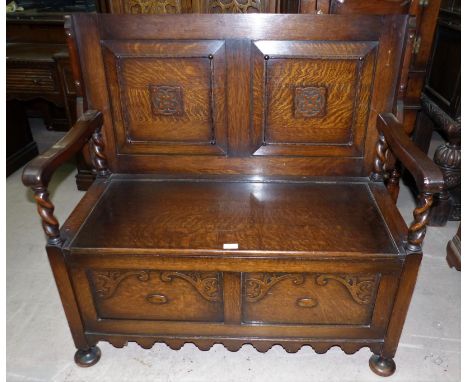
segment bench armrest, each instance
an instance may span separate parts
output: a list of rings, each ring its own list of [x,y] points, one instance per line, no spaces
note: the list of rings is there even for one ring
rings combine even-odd
[[[102,115],[99,111],[87,110],[77,121],[67,134],[43,154],[39,155],[27,164],[23,170],[22,179],[24,185],[32,188],[37,205],[38,212],[42,220],[43,228],[48,238],[48,243],[52,245],[60,245],[61,241],[59,231],[59,223],[53,213],[55,207],[49,199],[49,194],[47,188],[50,180],[55,170],[79,151],[88,141],[92,136],[92,142],[95,156],[94,161],[98,171],[103,175],[108,173],[104,155],[102,137],[100,131],[103,121]]]
[[[377,145],[377,156],[374,163],[374,171],[373,176],[374,180],[383,180],[388,169],[391,155],[397,158],[413,176],[420,193],[418,197],[418,204],[413,213],[414,219],[408,230],[408,237],[406,248],[409,252],[422,252],[422,243],[424,239],[429,218],[429,214],[433,201],[433,194],[441,192],[444,187],[444,180],[442,172],[411,140],[405,133],[402,125],[392,113],[379,114],[377,125],[380,136]]]
[[[394,115],[390,113],[380,114],[378,119],[377,126],[380,133],[382,133],[389,148],[395,157],[400,160],[405,167],[412,175],[420,192],[435,193],[441,192],[444,186],[444,181],[442,173],[438,166],[423,152],[414,144],[404,131],[402,124],[398,121]]]

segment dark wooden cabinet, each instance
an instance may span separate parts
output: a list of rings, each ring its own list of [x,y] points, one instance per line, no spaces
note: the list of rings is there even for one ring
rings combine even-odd
[[[19,14],[7,15],[6,32],[6,97],[8,101],[15,101],[21,104],[13,107],[11,102],[7,103],[7,114],[9,114],[7,126],[7,136],[16,136],[18,128],[12,121],[15,119],[24,121],[22,125],[31,135],[27,117],[42,117],[47,128],[56,130],[67,131],[76,120],[77,100],[76,87],[72,76],[69,56],[65,38],[64,21],[65,13],[47,13],[28,11]],[[94,179],[89,162],[86,162],[86,155],[80,154],[77,158],[78,168],[77,183],[78,189],[86,190]],[[7,157],[7,166],[10,173],[25,164],[28,160],[32,159],[33,151],[28,155],[21,154],[29,149],[25,146],[16,149],[17,155]],[[32,150],[33,145],[31,142],[28,147]],[[8,144],[13,147],[13,143]]]
[[[100,359],[99,341],[107,341],[120,348],[131,340],[148,349],[156,342],[164,342],[176,350],[188,341],[205,350],[219,342],[234,352],[247,342],[263,352],[278,344],[293,353],[308,344],[321,354],[337,344],[348,354],[368,346],[374,354],[368,364],[377,375],[387,376],[395,372],[394,358],[417,276],[433,194],[440,191],[444,181],[438,167],[414,145],[392,112],[398,85],[409,16],[244,14],[240,15],[145,15],[79,14],[66,21],[71,56],[79,55],[72,68],[88,109],[62,141],[26,166],[22,181],[33,190],[48,242],[47,251],[77,350],[75,360],[79,366],[92,366]],[[54,170],[87,142],[97,178],[61,229],[46,187]],[[421,191],[413,222],[408,228],[395,205],[393,177],[396,157],[412,172]]]
[[[75,107],[75,95],[71,73],[65,68],[69,67],[68,52],[65,42],[64,29],[64,14],[55,14],[53,15],[43,15],[7,17],[6,72],[6,88],[8,100],[16,99],[25,102],[25,108],[30,110],[29,115],[43,116],[47,128],[67,131],[76,119]]]
[[[6,175],[8,176],[35,157],[38,153],[37,145],[32,136],[25,109],[24,108],[24,104],[19,101],[14,100],[6,101],[6,126],[8,126],[6,133]]]

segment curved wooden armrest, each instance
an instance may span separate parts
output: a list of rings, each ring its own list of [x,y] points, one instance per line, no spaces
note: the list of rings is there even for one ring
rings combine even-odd
[[[402,124],[397,119],[393,114],[389,113],[379,114],[377,126],[379,131],[384,135],[386,143],[395,157],[399,159],[412,175],[420,192],[429,193],[436,193],[441,192],[444,186],[444,181],[442,173],[438,166],[433,163],[434,162],[414,144],[404,131]]]
[[[59,231],[59,223],[53,214],[54,206],[49,199],[49,194],[47,188],[51,177],[55,170],[79,151],[94,133],[93,139],[98,146],[95,150],[98,156],[98,152],[102,157],[102,144],[99,130],[103,122],[102,114],[98,111],[88,110],[79,119],[66,135],[43,154],[39,155],[26,165],[23,171],[22,180],[24,185],[32,188],[44,230],[48,238],[48,243],[54,245],[59,245],[61,242]]]
[[[414,178],[419,191],[418,204],[413,213],[414,220],[408,229],[408,239],[406,247],[409,252],[417,253],[422,252],[422,244],[424,239],[429,218],[429,214],[433,201],[433,194],[442,191],[444,186],[444,179],[441,171],[410,139],[405,133],[402,125],[392,113],[379,114],[377,126],[381,135],[379,143],[377,145],[377,157],[375,169],[377,173],[381,172],[385,167],[386,153],[387,149],[397,158],[402,162],[404,166],[408,169]]]

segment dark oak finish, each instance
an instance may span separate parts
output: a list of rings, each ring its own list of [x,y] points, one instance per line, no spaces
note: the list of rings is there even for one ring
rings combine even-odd
[[[78,152],[89,139],[92,134],[99,135],[99,132],[94,132],[102,127],[102,116],[100,112],[88,110],[77,122],[68,134],[49,149],[46,153],[36,157],[23,169],[23,183],[32,188],[38,207],[38,212],[42,219],[43,227],[48,239],[48,244],[60,244],[59,223],[53,214],[54,206],[49,199],[49,194],[47,189],[51,176],[58,166]]]
[[[48,243],[47,250],[77,349],[75,360],[81,366],[91,366],[101,357],[96,342],[105,340],[120,348],[132,340],[149,349],[155,342],[164,342],[176,350],[189,341],[204,350],[219,342],[234,352],[247,342],[264,352],[277,343],[292,353],[309,344],[320,354],[336,344],[349,354],[367,345],[377,357],[370,360],[371,369],[382,376],[394,372],[393,360],[417,275],[432,194],[439,191],[443,179],[437,167],[412,144],[391,112],[396,95],[408,21],[408,16],[221,15],[116,16],[75,14],[70,20],[69,35],[77,59],[73,72],[86,108],[102,111],[87,111],[62,142],[24,168],[23,182],[34,189]],[[46,186],[53,170],[87,141],[97,179],[59,231]],[[392,186],[383,182],[392,176],[396,159],[400,159],[416,178],[421,190],[421,204],[414,210],[414,221],[408,229],[394,204]]]

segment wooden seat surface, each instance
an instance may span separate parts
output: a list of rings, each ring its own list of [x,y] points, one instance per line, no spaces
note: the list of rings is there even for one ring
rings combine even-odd
[[[222,250],[224,244],[238,244],[238,250],[259,251],[288,251],[399,254],[366,183],[343,183],[329,182],[311,183],[194,181],[112,180],[71,245],[72,248],[137,248]]]

